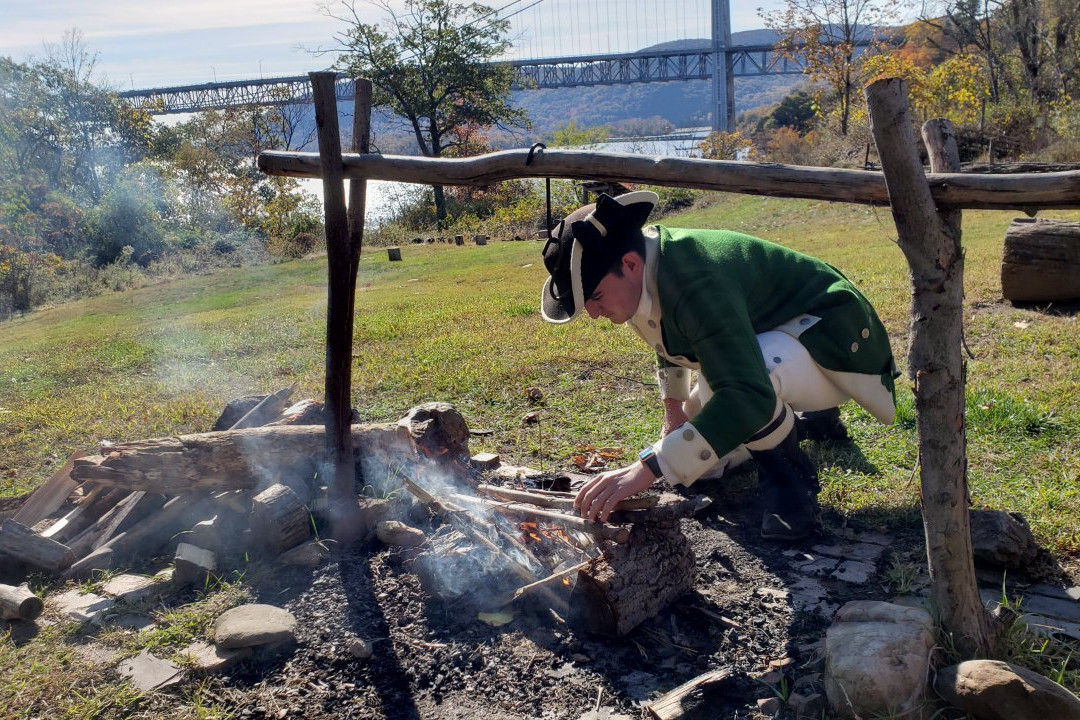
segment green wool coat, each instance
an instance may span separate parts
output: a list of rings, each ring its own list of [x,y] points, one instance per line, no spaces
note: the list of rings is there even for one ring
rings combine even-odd
[[[797,336],[819,366],[830,370],[880,376],[882,384],[895,396],[894,379],[897,373],[887,333],[869,302],[839,270],[824,262],[776,244],[736,232],[676,229],[657,225],[659,244],[657,280],[663,342],[668,356],[683,356],[698,365],[714,394],[692,423],[719,456],[727,453],[765,426],[773,417],[777,400],[755,336],[806,313],[821,319]],[[660,366],[672,363],[658,354]]]

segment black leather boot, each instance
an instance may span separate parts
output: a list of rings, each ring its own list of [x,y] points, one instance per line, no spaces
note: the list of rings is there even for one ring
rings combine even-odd
[[[791,541],[804,539],[812,533],[817,523],[817,496],[819,485],[816,469],[811,461],[799,447],[794,427],[787,437],[776,448],[760,451],[751,451],[751,455],[758,464],[759,481],[763,502],[761,534],[764,539]]]
[[[798,440],[833,441],[845,441],[849,437],[840,415],[839,408],[835,407],[819,411],[803,412],[796,414],[795,427],[798,434]]]

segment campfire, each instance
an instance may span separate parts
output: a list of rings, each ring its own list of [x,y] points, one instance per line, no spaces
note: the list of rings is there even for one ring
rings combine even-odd
[[[607,523],[582,519],[573,508],[575,491],[589,476],[570,473],[550,475],[500,466],[488,456],[475,463],[468,453],[469,429],[458,412],[442,402],[418,406],[396,424],[352,425],[359,487],[375,488],[377,497],[360,495],[361,537],[390,545],[435,599],[482,613],[539,610],[567,623],[586,623],[591,630],[622,636],[691,586],[694,558],[677,522],[703,509],[709,501],[668,494],[629,498],[618,505]],[[324,442],[320,404],[307,400],[285,409],[291,389],[231,406],[211,433],[102,445],[94,455],[75,457],[0,526],[0,555],[15,572],[43,571],[75,580],[123,567],[138,567],[163,554],[174,558],[174,583],[199,584],[238,569],[252,557],[287,564],[317,564],[329,556],[329,545],[311,535],[330,513],[326,488],[319,484]]]

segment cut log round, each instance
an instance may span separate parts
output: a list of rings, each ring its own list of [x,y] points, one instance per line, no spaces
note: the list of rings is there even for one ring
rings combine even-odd
[[[388,258],[389,261],[401,261],[402,259],[401,250],[400,246],[391,246],[387,248]]]
[[[251,520],[251,545],[254,550],[272,555],[276,555],[304,542],[308,539],[311,528],[311,519],[307,508],[293,490],[282,484],[275,484],[258,494],[252,499]]]
[[[627,544],[617,545],[605,552],[603,560],[580,572],[570,602],[572,623],[590,631],[611,636],[624,636],[643,621],[655,615],[668,604],[691,587],[694,579],[694,556],[688,540],[680,531],[678,522],[634,525]]]
[[[77,480],[98,482],[130,490],[144,490],[174,495],[194,491],[253,489],[262,481],[275,481],[280,477],[313,476],[325,456],[326,429],[318,425],[273,426],[150,439],[115,445],[106,456],[98,455],[77,460],[71,475]],[[354,457],[360,460],[376,459],[383,468],[397,466],[414,455],[406,429],[390,424],[352,425]]]
[[[0,584],[0,619],[7,620],[17,619],[28,620],[33,620],[40,616],[43,610],[44,604],[42,600],[25,587],[16,587]]]
[[[1014,302],[1060,302],[1080,299],[1080,223],[1060,220],[1018,218],[1013,221],[1005,235],[1001,277],[1003,298]]]
[[[25,526],[9,518],[0,525],[0,556],[52,573],[65,569],[75,560],[74,555],[68,547],[54,540],[40,536]]]

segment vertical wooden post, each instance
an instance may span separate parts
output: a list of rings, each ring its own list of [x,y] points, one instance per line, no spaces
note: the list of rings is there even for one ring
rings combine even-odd
[[[345,200],[341,146],[335,87],[336,72],[311,72],[323,188],[323,197],[328,266],[328,298],[325,390],[327,469],[329,483],[331,535],[340,542],[348,542],[357,536],[359,511],[354,488],[355,479],[350,428],[351,404],[351,354],[355,289],[359,244],[353,253]]]
[[[965,657],[985,656],[990,648],[989,620],[980,600],[974,571],[966,479],[965,400],[965,370],[962,355],[963,252],[961,248],[960,211],[937,209],[920,161],[908,111],[906,82],[896,78],[877,80],[866,88],[872,129],[882,165],[900,245],[910,267],[913,296],[908,372],[914,383],[924,526],[931,582],[931,598],[944,629],[952,635],[956,648]],[[947,150],[949,129],[938,124],[929,134],[942,136],[930,153],[939,170],[952,161]]]

